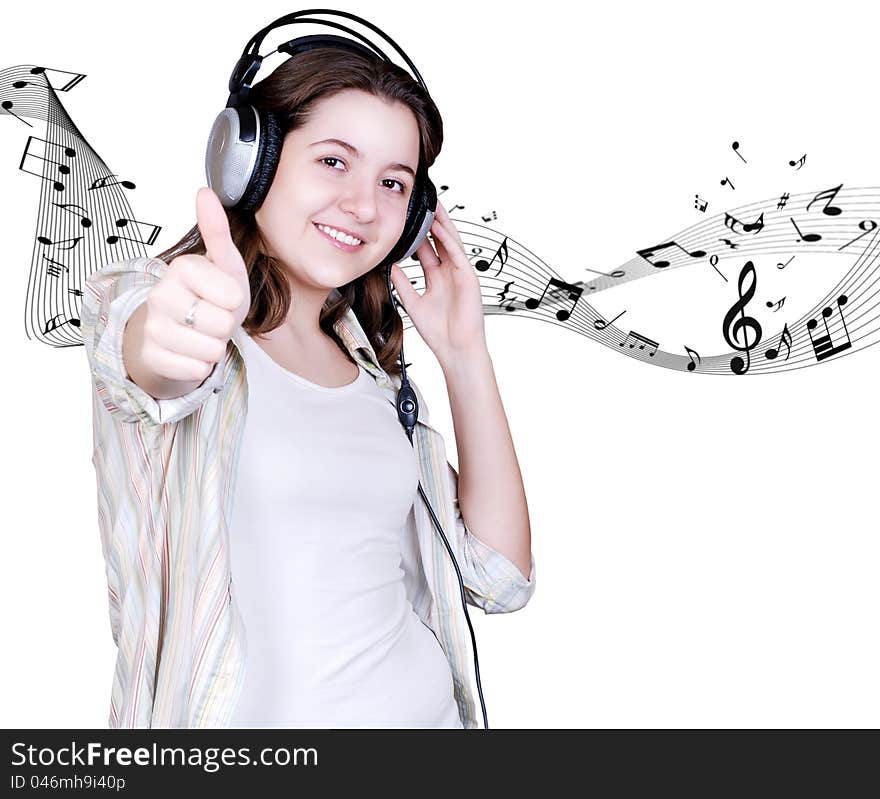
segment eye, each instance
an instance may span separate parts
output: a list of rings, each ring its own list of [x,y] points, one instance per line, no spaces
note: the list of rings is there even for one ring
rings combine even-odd
[[[389,182],[396,183],[400,188],[399,193],[406,193],[406,185],[400,181],[395,179],[383,179]]]
[[[329,169],[333,170],[337,168],[325,163],[329,161],[344,164],[344,162],[339,158],[330,156],[319,159],[319,162],[323,163]],[[402,182],[396,179],[387,178],[382,181],[387,182],[396,183],[399,188],[396,193],[406,194],[407,186]]]
[[[334,161],[339,163],[343,163],[340,159],[333,157],[325,157],[325,158],[318,159],[323,163],[327,161]],[[332,169],[336,167],[330,167]]]

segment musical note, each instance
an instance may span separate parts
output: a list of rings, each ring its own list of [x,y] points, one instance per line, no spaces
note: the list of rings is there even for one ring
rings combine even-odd
[[[727,283],[728,281],[725,275],[718,270],[717,266],[719,259],[717,254],[713,254],[709,259],[709,263]]]
[[[496,258],[499,258],[501,265],[495,275],[497,276],[503,268],[508,257],[507,238],[506,236],[490,261],[482,259],[477,260],[475,266],[475,270],[482,272],[487,271]]]
[[[747,163],[746,159],[739,153],[739,148],[740,146],[738,141],[734,141],[731,146],[734,151],[741,159],[745,163]]]
[[[733,185],[731,180],[727,177],[725,177],[725,178],[721,180],[720,185],[725,186],[723,185],[728,185],[733,189],[735,190],[735,186]]]
[[[793,218],[789,218],[795,227],[798,233],[801,238],[799,240],[812,243],[821,240],[821,235],[812,233],[808,234],[803,234],[800,230]]]
[[[460,209],[464,210],[466,206],[460,205],[455,205],[449,210],[449,214],[455,211],[456,209]]]
[[[497,215],[495,211],[491,211],[491,217],[483,216],[481,217],[484,222],[488,222],[497,219]]]
[[[835,198],[840,189],[843,187],[842,183],[834,188],[826,190],[817,194],[806,207],[806,211],[810,211],[810,206],[815,202],[825,200],[827,205],[823,210],[823,214],[830,216],[836,216],[842,214],[842,208],[831,206],[831,203]]]
[[[108,244],[115,244],[121,239],[132,241],[150,246],[154,244],[159,232],[161,231],[161,227],[150,223],[144,223],[124,218],[116,220],[116,226],[120,228],[127,227],[129,222],[133,222],[138,225],[144,224],[154,228],[147,240],[113,235],[109,236],[106,240]]]
[[[745,362],[739,355],[730,360],[730,368],[737,375],[745,374],[750,369],[750,351],[760,342],[762,334],[762,328],[757,320],[745,314],[744,308],[754,296],[757,280],[753,262],[748,260],[740,272],[738,280],[738,301],[733,304],[725,316],[723,322],[722,331],[725,339],[729,345],[735,349],[747,353]],[[754,341],[749,340],[749,329],[756,335]],[[738,342],[741,329],[744,333],[742,343]],[[748,279],[752,282],[744,291],[744,285]],[[740,318],[735,318],[739,314]]]
[[[832,346],[831,336],[827,321],[833,312],[829,306],[823,309],[822,316],[826,331],[826,335],[813,339],[812,331],[817,327],[817,321],[813,319],[808,320],[807,327],[817,360],[819,362],[851,347],[851,342],[841,307],[849,301],[846,295],[840,295],[836,302],[847,339],[845,343],[836,346]]]
[[[739,246],[738,244],[734,243],[730,240],[725,238],[721,238],[723,239],[718,239],[723,242],[733,249],[737,249]]]
[[[505,306],[503,303],[505,301],[499,302],[499,307],[502,307],[506,311],[512,312],[516,309],[513,307],[513,303],[517,298],[516,294],[514,296],[506,300],[509,304]]]
[[[758,218],[754,223],[747,223],[743,225],[744,232],[752,232],[757,233],[764,229],[764,216],[763,211]]]
[[[582,295],[583,288],[554,278],[550,278],[541,295],[538,299],[530,298],[526,299],[525,304],[526,308],[535,309],[539,307],[548,289],[552,286],[566,290],[569,295],[569,299],[574,300],[571,309],[567,310],[560,310],[556,312],[556,317],[559,321],[563,321],[567,320]]]
[[[43,75],[47,85],[52,87],[56,91],[66,92],[73,88],[87,76],[82,73],[78,73],[37,66],[30,69],[30,73],[36,75]],[[47,71],[65,75],[70,75],[75,76],[69,82],[61,86],[56,86],[48,79]],[[34,85],[41,85],[39,84],[31,84]]]
[[[687,367],[688,371],[695,371],[697,363],[693,361],[693,356],[696,356],[697,361],[701,362],[701,359],[698,353],[685,345],[683,345],[688,354],[690,361]]]
[[[777,263],[777,268],[779,269],[783,269],[793,260],[795,256],[793,254],[789,260],[784,263],[784,264],[780,262]]]
[[[69,269],[68,266],[44,255],[43,258],[48,261],[50,265],[47,268],[47,273],[52,277],[59,277],[61,269],[69,273]]]
[[[68,165],[55,160],[44,155],[40,155],[34,152],[30,152],[31,142],[41,142],[46,145],[63,149],[63,153],[66,158],[73,158],[77,155],[74,148],[64,146],[33,136],[29,136],[19,167],[20,170],[45,180],[49,180],[53,182],[53,186],[56,191],[65,191],[65,185],[59,181],[36,172],[32,172],[24,167],[25,160],[28,156],[41,160],[44,164],[51,164],[57,167],[59,173],[63,175],[70,175],[70,168]]]
[[[695,208],[701,212],[705,212],[708,206],[708,202],[700,199],[698,193],[695,196]]]
[[[778,307],[774,308],[774,312],[775,312],[782,308],[786,297],[784,297],[778,301]],[[766,305],[768,308],[772,308],[776,303],[767,300]]]
[[[4,100],[0,103],[0,107],[10,115],[14,117],[28,126],[33,128],[33,125],[26,120],[11,111],[14,106],[13,101],[8,100]]]
[[[61,249],[69,250],[75,247],[83,237],[79,236],[71,239],[62,240],[57,242],[53,241],[47,237],[42,236],[38,236],[37,239],[41,244],[58,246]],[[74,242],[66,247],[60,245],[68,244],[68,242]]]
[[[449,185],[440,185],[440,190],[437,194],[438,198],[443,193],[449,189]]]
[[[786,323],[781,334],[780,341],[776,348],[770,348],[765,353],[765,359],[772,360],[776,359],[783,344],[787,347],[787,352],[785,360],[787,360],[790,354],[792,339]]]
[[[840,251],[856,241],[861,238],[867,233],[877,228],[877,223],[872,220],[865,220],[857,226],[864,232],[846,244],[837,249]],[[870,227],[864,227],[864,225],[870,225]]]
[[[79,328],[80,326],[80,320],[77,318],[66,319],[60,323],[56,321],[62,314],[58,314],[47,321],[43,331],[46,335],[53,330],[66,324]]]
[[[610,273],[604,273],[600,271],[591,269],[591,268],[584,267],[585,271],[589,271],[606,277],[621,278],[625,276],[625,270],[615,270]]]
[[[52,204],[70,213],[77,213],[69,210],[71,207],[79,209],[82,213],[78,214],[81,218],[80,222],[82,227],[87,228],[91,227],[92,221],[85,215],[86,209],[74,203],[59,203],[53,202]]]
[[[743,223],[728,213],[725,213],[725,218],[724,225],[736,233],[741,233],[736,230],[736,225],[741,225],[743,229],[742,232],[751,232],[758,233],[764,228],[763,211],[758,218],[752,223]],[[728,241],[726,239],[722,241]]]
[[[473,254],[479,254],[483,252],[482,248],[478,247],[472,247],[471,252]]]
[[[96,179],[88,189],[89,191],[104,188],[109,186],[120,185],[127,189],[135,189],[136,187],[134,183],[128,180],[118,181],[111,183],[106,182],[111,178],[116,177],[116,175],[109,175]]]
[[[670,265],[670,261],[662,261],[658,260],[656,263],[650,260],[657,252],[672,247],[677,247],[691,257],[696,258],[704,257],[707,252],[700,250],[689,252],[675,241],[671,241],[666,243],[636,251],[638,255],[642,257],[657,268],[665,268]]]
[[[594,325],[595,329],[599,330],[603,330],[612,324],[624,314],[626,313],[626,310],[619,314],[613,319],[609,321],[604,321],[601,317],[594,320]]]
[[[658,342],[649,339],[631,330],[624,341],[620,343],[619,347],[624,347],[627,341],[632,338],[641,343],[639,346],[639,350],[644,350],[646,345],[654,350],[648,353],[649,357],[653,357],[656,353],[657,349],[659,346]],[[629,344],[630,349],[634,349],[635,343]]]
[[[806,156],[806,152],[797,162],[792,160],[789,161],[789,165],[793,167],[798,164],[797,168],[798,170],[805,164]]]

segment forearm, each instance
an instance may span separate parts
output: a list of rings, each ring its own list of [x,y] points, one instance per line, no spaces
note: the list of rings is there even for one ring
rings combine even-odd
[[[441,364],[449,395],[459,462],[458,500],[462,515],[469,530],[484,543],[505,555],[528,579],[531,559],[531,541],[528,511],[524,488],[506,415],[504,411],[490,355],[486,349],[480,348]]]

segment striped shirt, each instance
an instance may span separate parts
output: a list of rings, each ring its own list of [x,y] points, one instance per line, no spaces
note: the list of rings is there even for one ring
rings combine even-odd
[[[229,539],[231,508],[248,397],[239,327],[227,346],[225,356],[198,388],[178,398],[156,400],[128,378],[121,354],[126,322],[169,266],[159,258],[139,257],[106,265],[90,275],[84,285],[80,327],[92,376],[94,458],[97,481],[98,519],[107,580],[111,631],[118,650],[110,702],[110,728],[227,727],[243,685],[246,656],[245,628],[233,591]],[[421,484],[456,556],[468,603],[488,613],[507,613],[524,607],[535,590],[535,563],[532,555],[529,581],[507,557],[478,539],[463,522],[457,499],[458,475],[446,459],[444,438],[429,422],[427,405],[411,377],[419,402],[419,418],[413,434]],[[455,568],[419,494],[401,547],[404,579],[413,609],[437,637],[452,671],[455,697],[463,728],[478,728],[473,651]],[[401,379],[385,373],[351,308],[334,328],[354,360],[368,371],[393,407]]]

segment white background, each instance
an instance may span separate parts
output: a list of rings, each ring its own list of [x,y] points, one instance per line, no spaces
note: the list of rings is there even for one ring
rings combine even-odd
[[[876,504],[876,348],[809,369],[768,376],[718,378],[650,367],[559,326],[509,315],[486,317],[487,335],[528,496],[538,588],[525,610],[489,617],[472,608],[488,715],[492,727],[865,727],[880,723]],[[738,204],[837,185],[877,186],[876,41],[880,12],[874,3],[619,3],[597,5],[544,2],[533,17],[522,4],[363,2],[339,7],[371,20],[400,43],[417,64],[444,116],[446,142],[431,175],[447,207],[465,204],[469,220],[496,210],[493,227],[528,247],[568,281],[591,279],[583,267],[612,271],[644,248],[698,221],[693,194],[709,199],[715,213],[731,202],[718,179],[732,177]],[[3,408],[7,476],[0,578],[4,633],[0,725],[11,727],[106,727],[114,660],[97,517],[88,365],[83,348],[60,350],[26,339],[25,296],[38,208],[39,181],[17,170],[26,128],[10,116],[0,121],[0,221],[7,264],[2,303],[7,363]],[[73,92],[59,94],[72,118],[112,171],[139,184],[127,197],[138,217],[164,225],[153,256],[195,224],[194,193],[204,184],[204,148],[211,122],[226,102],[228,74],[246,41],[260,26],[299,7],[277,2],[188,4],[157,1],[120,12],[119,3],[46,1],[7,8],[0,34],[1,68],[29,62],[89,75]],[[413,329],[407,332],[406,356],[456,463],[452,422],[438,365]],[[665,314],[662,306],[631,311],[633,328]],[[807,152],[806,166],[793,176],[786,162]],[[602,311],[615,305],[611,289],[595,300]],[[846,262],[831,259],[833,283]],[[736,138],[749,168],[729,149]]]

